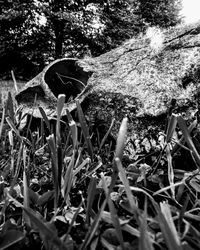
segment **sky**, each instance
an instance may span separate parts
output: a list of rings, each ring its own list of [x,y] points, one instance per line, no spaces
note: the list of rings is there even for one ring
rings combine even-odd
[[[182,11],[182,15],[185,16],[185,22],[188,23],[192,23],[196,21],[200,20],[200,0],[182,0],[183,9]]]

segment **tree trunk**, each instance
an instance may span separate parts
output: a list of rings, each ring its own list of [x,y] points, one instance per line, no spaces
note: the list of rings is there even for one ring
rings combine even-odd
[[[54,25],[55,41],[55,59],[61,58],[63,55],[63,49],[64,37],[64,33],[65,23],[61,20],[62,21],[58,20],[54,20]]]

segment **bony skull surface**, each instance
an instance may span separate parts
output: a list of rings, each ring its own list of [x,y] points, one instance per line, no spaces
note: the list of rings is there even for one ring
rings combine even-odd
[[[34,78],[28,82],[22,90],[15,97],[17,101],[19,106],[23,111],[25,113],[31,114],[36,117],[42,117],[38,107],[42,107],[46,113],[47,117],[51,118],[56,115],[56,107],[57,99],[59,94],[65,94],[66,97],[65,102],[65,107],[63,108],[68,108],[69,112],[76,108],[75,101],[77,98],[81,103],[85,96],[83,94],[87,86],[88,80],[91,74],[78,65],[77,59],[66,58],[62,59],[59,59],[53,62],[46,67],[45,67],[43,71]]]

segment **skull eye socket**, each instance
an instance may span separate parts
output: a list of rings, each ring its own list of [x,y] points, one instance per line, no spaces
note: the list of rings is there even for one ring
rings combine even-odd
[[[69,60],[61,60],[49,67],[45,74],[44,78],[45,82],[48,86],[56,98],[60,94],[65,94],[66,98],[65,102],[68,102],[77,97],[84,89],[90,76],[89,73],[85,72],[77,65],[76,60],[71,60],[67,59]]]

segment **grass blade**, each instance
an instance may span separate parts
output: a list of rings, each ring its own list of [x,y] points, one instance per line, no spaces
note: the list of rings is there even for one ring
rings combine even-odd
[[[84,241],[79,250],[83,250],[88,248],[87,247],[92,239],[98,227],[99,223],[101,219],[102,214],[105,208],[107,202],[105,201],[107,200],[105,200],[102,205],[94,219],[94,220],[90,228],[87,233]]]
[[[104,176],[102,175],[101,179],[102,181],[104,191],[106,195],[106,199],[108,202],[108,204],[109,208],[112,221],[112,223],[116,231],[116,234],[121,247],[121,249],[125,250],[124,246],[122,233],[120,224],[116,210],[110,197],[110,194],[108,190]]]
[[[112,119],[111,125],[110,126],[107,132],[103,138],[100,144],[99,151],[101,150],[107,138],[111,131],[115,121],[115,119]]]
[[[42,116],[43,120],[44,120],[46,125],[49,132],[49,134],[51,130],[49,121],[45,112],[43,108],[41,107],[39,107],[39,110]]]
[[[89,157],[85,159],[84,159],[82,163],[77,167],[75,165],[75,168],[73,174],[74,176],[78,174],[82,168],[83,169],[86,165],[89,165],[91,161]],[[90,172],[85,175],[88,176]],[[96,172],[96,167],[95,170]]]
[[[65,96],[64,94],[60,94],[58,97],[57,106],[57,115],[56,130],[56,140],[59,145],[61,143],[60,128],[60,121],[62,113],[63,108],[64,106],[65,100]]]
[[[157,217],[158,223],[162,232],[164,238],[169,250],[182,250],[182,246],[177,243],[176,235],[174,238],[173,232],[172,232],[170,227],[163,213],[162,213],[160,208],[151,195],[146,192],[146,191],[142,189],[137,187],[132,187],[131,185],[130,189],[136,192],[140,192],[146,195],[150,200],[157,214]],[[120,188],[120,186],[124,187],[124,185],[118,185]]]
[[[173,156],[176,151],[177,153],[177,151],[180,147],[180,145],[183,145],[185,140],[184,137],[184,136],[183,134],[181,138],[178,142],[178,143],[175,144],[171,151],[171,155]],[[197,125],[197,120],[196,120],[194,121],[193,121],[191,125],[190,125],[188,129],[188,130],[190,134]]]
[[[176,127],[177,123],[177,116],[176,114],[172,114],[169,121],[166,134],[166,141],[167,143],[171,141],[172,137]]]
[[[128,119],[126,116],[122,121],[119,131],[117,141],[116,150],[115,157],[120,159],[121,160],[122,160],[123,152],[125,144],[127,132],[128,120]]]
[[[115,158],[119,158],[120,160],[122,159],[125,143],[127,131],[128,119],[127,117],[125,118],[124,118],[121,124],[118,135],[117,141],[115,154]],[[116,161],[114,159],[113,166],[113,172],[111,178],[111,183],[109,189],[109,195],[112,191],[112,189],[113,189],[118,176],[118,169],[116,165]]]
[[[77,109],[80,125],[81,123],[81,126],[85,140],[87,146],[88,152],[91,158],[92,160],[93,158],[93,149],[92,144],[90,138],[89,131],[84,115],[80,104],[78,100],[76,100]]]
[[[14,143],[13,130],[9,130],[11,131],[8,131],[8,135],[10,147],[10,151],[11,155],[10,154],[11,161],[10,159],[11,163],[10,166],[10,170],[12,174],[13,177],[14,171],[14,159],[15,161],[14,157],[15,153],[14,155]]]
[[[65,200],[66,204],[69,204],[69,194],[72,187],[73,179],[73,170],[75,162],[75,156],[76,152],[77,151],[73,150],[73,154],[71,158],[71,160],[68,166],[67,165],[67,169],[64,177],[63,190],[62,188],[63,192],[63,196]]]
[[[96,191],[96,186],[97,182],[96,178],[92,177],[91,177],[87,192],[88,197],[87,200],[86,216],[86,221],[89,226],[90,216],[91,212],[93,203],[95,197]]]
[[[192,155],[193,155],[196,162],[199,168],[200,168],[200,157],[195,147],[189,132],[187,127],[185,121],[181,115],[180,114],[177,118],[179,126],[183,133],[184,137],[185,140],[192,153]]]
[[[121,162],[119,158],[116,158],[115,160],[120,176],[120,178],[122,182],[124,185],[127,196],[131,209],[134,215],[135,213],[137,219],[138,212],[138,209],[135,201],[133,197],[133,195],[130,188],[129,183],[126,177],[125,171],[122,166]]]
[[[59,194],[59,188],[58,171],[58,164],[57,155],[57,151],[56,147],[54,134],[51,135],[47,137],[47,142],[49,146],[51,154],[52,164],[52,170],[54,183],[55,193],[54,208],[56,212],[57,209]]]
[[[13,122],[10,118],[11,117],[6,117],[6,121],[10,127],[15,133],[21,142],[23,142],[21,141],[25,142],[30,146],[32,146],[31,142],[26,138],[20,135],[20,134]]]
[[[102,177],[103,187],[107,197],[108,203],[109,208],[112,221],[112,223],[116,231],[116,234],[122,250],[126,249],[124,247],[124,243],[122,242],[124,242],[122,234],[122,232],[120,224],[116,210],[110,197],[110,195],[106,186],[106,185],[103,175]]]
[[[5,107],[3,107],[2,118],[1,116],[0,130],[0,140],[2,135],[4,125],[5,117]]]
[[[165,192],[170,189],[183,185],[184,185],[184,179],[182,181],[178,182],[177,182],[169,186],[162,188],[157,191],[153,193],[153,196],[157,195],[163,192]]]
[[[104,201],[92,224],[92,225],[88,231],[88,232],[82,245],[81,246],[80,250],[86,249],[86,248],[92,239],[97,229],[103,212],[110,196],[110,194],[112,191],[118,176],[118,173],[117,166],[115,166],[115,162],[114,160],[113,167],[113,172],[111,178],[111,182],[108,192],[107,190],[106,200],[104,200]],[[124,143],[124,138],[126,134],[127,123],[127,119],[125,117],[124,123],[121,125],[123,129],[121,129],[118,137],[120,136],[123,140],[120,139],[118,143],[118,151],[116,152],[120,153],[117,155],[120,155],[122,149],[123,152],[123,146],[125,142]],[[147,193],[148,196],[154,201],[152,197]],[[144,193],[146,193],[145,190]],[[121,143],[122,141],[122,145]]]
[[[15,115],[14,108],[13,99],[10,91],[9,90],[8,95],[5,106],[6,113],[7,117],[8,115],[14,124],[15,122]]]
[[[175,200],[175,194],[174,179],[174,172],[172,164],[172,157],[170,151],[169,145],[167,143],[166,149],[166,153],[168,165],[168,175],[169,185],[171,186],[171,190],[172,196]]]
[[[65,111],[67,112],[67,116],[69,124],[72,137],[73,143],[73,148],[76,149],[77,149],[78,139],[78,135],[77,128],[76,124],[71,115],[68,109]]]
[[[18,89],[17,82],[15,77],[14,72],[15,71],[11,70],[11,73],[14,86],[16,93],[18,93]]]
[[[139,245],[139,250],[154,250],[154,249],[153,245],[149,236],[147,225],[147,215],[145,210],[144,214],[139,217],[140,226],[140,230]]]
[[[23,179],[24,195],[24,201],[23,203],[24,207],[28,209],[29,207],[29,195],[28,186],[26,172],[24,167],[23,174]],[[25,212],[24,214],[23,212],[24,220],[25,222],[28,227],[31,228],[31,224],[30,219]]]
[[[182,250],[182,248],[180,240],[174,224],[170,209],[169,205],[166,203],[161,203],[160,206],[161,206],[161,210],[156,212],[158,212],[158,222],[164,237],[167,245],[170,250]]]
[[[83,199],[80,204],[79,205],[79,206],[76,211],[73,217],[68,229],[66,234],[66,238],[68,236],[74,224],[74,222],[75,222],[78,215],[81,209],[83,203]]]
[[[6,120],[11,129],[13,130],[20,140],[21,142],[23,139],[22,137],[19,133],[19,132],[15,126],[11,118],[10,117],[6,117]]]
[[[111,213],[111,217],[113,225],[116,231],[117,237],[119,241],[121,248],[123,250],[125,249],[124,244],[124,242],[121,228],[119,220],[117,213],[117,212],[110,197],[110,194],[108,198],[108,203],[109,209]]]
[[[57,106],[57,114],[56,131],[56,137],[57,161],[57,181],[58,187],[57,192],[60,189],[61,185],[62,165],[63,167],[63,151],[61,141],[61,128],[60,130],[61,118],[63,109],[65,102],[65,96],[64,94],[60,94],[58,97]]]

